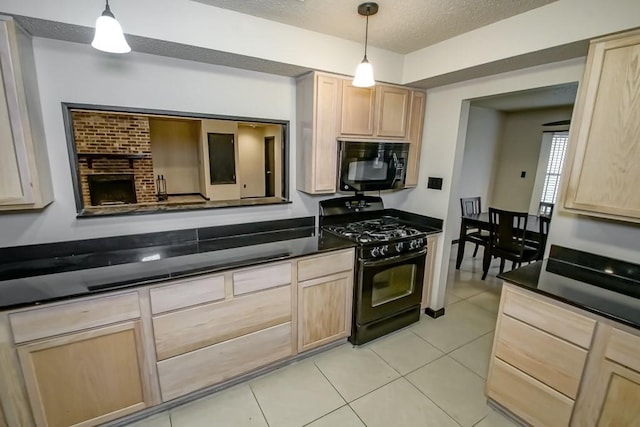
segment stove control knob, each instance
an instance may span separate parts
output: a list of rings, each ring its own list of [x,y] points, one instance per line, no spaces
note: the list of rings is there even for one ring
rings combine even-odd
[[[409,249],[412,250],[416,248],[416,242],[415,240],[411,240],[409,243]]]
[[[385,245],[380,248],[380,254],[381,256],[385,256],[388,253],[389,249],[388,245]]]
[[[377,247],[373,247],[370,251],[370,253],[372,257],[376,257],[380,255],[380,249]]]
[[[404,248],[404,242],[398,242],[400,243],[396,243],[395,246],[396,252],[402,252]]]

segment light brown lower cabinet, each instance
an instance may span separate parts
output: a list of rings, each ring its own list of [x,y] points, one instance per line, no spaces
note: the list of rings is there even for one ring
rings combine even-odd
[[[571,415],[574,401],[570,399],[539,381],[499,359],[494,359],[491,376],[487,383],[489,396],[510,411],[528,423],[535,426],[568,426]]]
[[[34,417],[38,426],[60,427],[73,425],[82,426],[96,425],[140,410],[150,405],[150,385],[145,381],[144,368],[144,350],[141,344],[141,321],[131,321],[106,327],[33,342],[18,347],[18,353]]]
[[[163,401],[167,401],[196,390],[222,382],[241,374],[261,367],[292,355],[291,333],[291,322],[282,324],[213,345],[158,362],[158,370]]]
[[[328,343],[349,336],[351,325],[351,315],[353,284],[353,269],[349,271],[304,281],[298,283],[298,351],[302,352]]]
[[[533,426],[592,426],[605,427],[640,426],[640,332],[614,322],[505,283],[503,289],[487,383],[487,396],[513,414]]]
[[[0,406],[0,427],[7,427],[6,420],[5,422],[4,413],[3,415],[1,404]]]

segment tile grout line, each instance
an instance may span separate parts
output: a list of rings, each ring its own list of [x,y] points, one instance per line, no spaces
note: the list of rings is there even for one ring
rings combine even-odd
[[[251,392],[254,399],[258,406],[267,426],[268,427],[270,427],[270,425],[265,413],[264,412],[254,391],[250,384],[247,384]]]
[[[408,379],[403,377],[410,385],[431,402],[439,409],[450,418],[453,422],[462,427],[462,424],[459,422],[451,415],[441,407],[427,395],[419,388]]]

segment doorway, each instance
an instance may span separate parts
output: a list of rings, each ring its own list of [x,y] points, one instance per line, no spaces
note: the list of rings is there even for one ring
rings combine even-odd
[[[265,161],[264,165],[265,177],[265,197],[275,197],[275,136],[269,136],[264,138],[264,145],[265,153],[264,157]]]

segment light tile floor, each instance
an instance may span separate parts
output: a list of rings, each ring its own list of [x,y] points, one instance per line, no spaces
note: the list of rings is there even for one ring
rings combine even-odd
[[[466,257],[459,271],[454,268],[455,245],[453,246],[446,300],[446,315],[436,320],[424,315],[418,323],[360,347],[354,347],[348,343],[218,393],[137,423],[136,427],[262,426],[275,427],[387,427],[444,426],[508,427],[516,425],[487,406],[484,389],[492,343],[501,286],[495,276],[498,267],[493,266],[486,281],[481,281],[481,255],[471,259],[471,246],[467,247]]]

